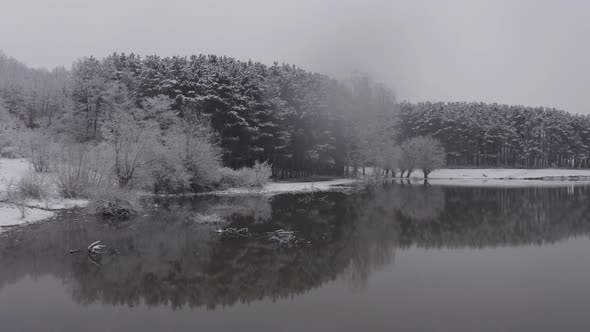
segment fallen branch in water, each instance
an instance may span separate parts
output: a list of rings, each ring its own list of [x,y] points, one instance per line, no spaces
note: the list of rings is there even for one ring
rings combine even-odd
[[[100,244],[101,242],[100,240],[92,243],[88,246],[88,252],[91,254],[102,254],[105,247],[104,245]]]
[[[268,240],[274,242],[280,246],[286,246],[290,247],[298,244],[299,242],[295,234],[295,232],[280,229],[272,232],[267,232],[268,238]]]
[[[222,228],[219,229],[215,232],[223,236],[238,237],[249,237],[250,235],[248,228],[239,228],[241,229],[232,228],[220,229]]]

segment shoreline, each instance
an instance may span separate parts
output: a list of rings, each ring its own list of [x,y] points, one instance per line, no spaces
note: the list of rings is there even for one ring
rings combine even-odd
[[[509,169],[505,168],[491,169],[478,169],[463,168],[459,169],[441,169],[433,171],[426,180],[430,185],[451,186],[513,187],[547,186],[546,187],[577,185],[590,185],[590,169]],[[336,191],[348,191],[356,184],[371,179],[373,168],[367,166],[365,175],[360,178],[341,178],[312,181],[305,179],[294,179],[276,182],[270,182],[261,188],[231,188],[199,193],[175,194],[157,194],[141,193],[142,196],[167,197],[218,195],[274,195],[290,193],[302,193]],[[88,204],[88,200],[80,199],[66,199],[54,198],[43,201],[39,200],[31,200],[24,205],[26,212],[25,218],[22,218],[22,209],[5,201],[0,201],[0,233],[5,228],[38,222],[52,218],[59,212],[76,208],[83,208]],[[30,162],[26,159],[0,159],[0,191],[4,192],[10,180],[17,180],[25,176],[31,171]],[[419,170],[414,170],[409,178],[403,177],[389,178],[385,181],[401,182],[413,185],[424,184],[423,173]]]

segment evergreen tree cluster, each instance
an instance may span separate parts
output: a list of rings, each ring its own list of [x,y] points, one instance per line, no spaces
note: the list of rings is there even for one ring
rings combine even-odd
[[[590,167],[590,116],[573,114],[551,108],[516,106],[495,104],[459,102],[445,103],[441,102],[437,103],[426,102],[416,104],[400,103],[398,134],[401,140],[420,135],[424,136],[429,135],[439,140],[445,149],[447,163],[452,166],[524,167],[528,168],[545,167]]]
[[[232,58],[204,55],[185,57],[169,57],[149,56],[142,58],[136,55],[114,54],[100,61],[91,57],[82,59],[75,64],[72,71],[74,112],[83,123],[81,130],[88,139],[96,139],[103,111],[103,92],[114,83],[124,86],[139,106],[154,98],[164,98],[171,102],[170,111],[181,117],[195,114],[210,119],[212,127],[218,135],[223,154],[223,164],[236,169],[253,165],[255,161],[266,161],[272,164],[274,176],[290,177],[324,173],[335,174],[341,173],[351,150],[362,148],[347,143],[360,140],[361,130],[352,131],[350,127],[357,127],[359,122],[351,117],[363,105],[370,114],[369,105],[360,102],[371,103],[371,110],[394,113],[394,102],[392,94],[379,98],[387,98],[387,109],[379,110],[372,100],[377,97],[377,91],[384,95],[385,88],[372,83],[366,76],[359,75],[358,80],[364,82],[362,98],[354,95],[354,89],[324,75],[308,72],[293,66],[275,64],[270,66],[250,61],[244,62]]]

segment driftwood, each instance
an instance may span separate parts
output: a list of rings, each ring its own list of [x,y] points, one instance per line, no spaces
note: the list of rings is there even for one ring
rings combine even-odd
[[[234,228],[229,228],[221,229],[221,228],[216,230],[216,234],[217,233],[222,236],[233,237],[249,237],[251,234],[249,232],[248,228],[242,228],[238,229]]]
[[[104,245],[100,244],[101,242],[100,240],[92,243],[88,246],[88,252],[91,254],[102,254],[105,247]]]
[[[273,242],[282,247],[291,247],[297,245],[301,242],[296,236],[294,231],[288,231],[281,229],[271,232],[267,232],[267,236],[268,240]]]

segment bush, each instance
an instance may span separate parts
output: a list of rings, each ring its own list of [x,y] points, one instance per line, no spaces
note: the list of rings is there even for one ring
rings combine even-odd
[[[244,178],[245,178],[246,186],[251,187],[262,187],[268,183],[272,175],[272,168],[268,163],[264,162],[262,163],[256,162],[252,168],[243,168],[240,170],[243,174]]]
[[[239,171],[227,167],[219,168],[220,179],[218,185],[221,189],[233,188],[242,187],[242,179],[240,176]]]
[[[165,193],[174,194],[183,193],[190,189],[190,182],[191,178],[182,163],[176,163],[168,159],[160,159],[152,165],[149,175],[151,179],[151,188],[154,193]]]
[[[221,168],[220,171],[221,178],[219,184],[220,188],[260,188],[267,184],[272,174],[271,166],[267,162],[262,163],[256,162],[252,168],[244,167],[238,170],[234,170],[229,168]]]
[[[123,190],[113,186],[114,187],[103,188],[96,190],[90,195],[91,197],[88,207],[89,211],[94,214],[101,215],[108,218],[128,218],[136,214],[139,210],[138,196],[132,192]]]
[[[53,170],[55,174],[57,187],[61,195],[65,198],[89,198],[89,190],[103,186],[110,186],[113,182],[109,166],[109,158],[100,147],[92,147],[88,145],[75,144],[64,144],[63,147],[55,152],[54,160],[52,160]]]
[[[31,161],[36,172],[48,172],[49,170],[50,160],[53,154],[53,145],[51,141],[51,137],[47,134],[43,133],[32,133],[30,139],[30,151]]]
[[[29,199],[46,199],[49,195],[49,184],[46,180],[45,176],[37,173],[32,173],[23,177],[14,183],[13,186],[17,191],[18,189],[19,194]]]
[[[6,187],[6,191],[2,193],[0,199],[4,202],[14,207],[20,211],[22,220],[26,217],[28,198],[22,194],[18,188],[13,180],[10,180]]]
[[[187,114],[181,119],[166,133],[165,144],[168,150],[169,160],[179,160],[185,166],[185,170],[190,177],[190,186],[195,191],[199,191],[212,188],[215,184],[220,182],[221,157],[222,152],[215,142],[215,136],[214,132],[208,124],[210,119],[201,117],[194,115]]]

